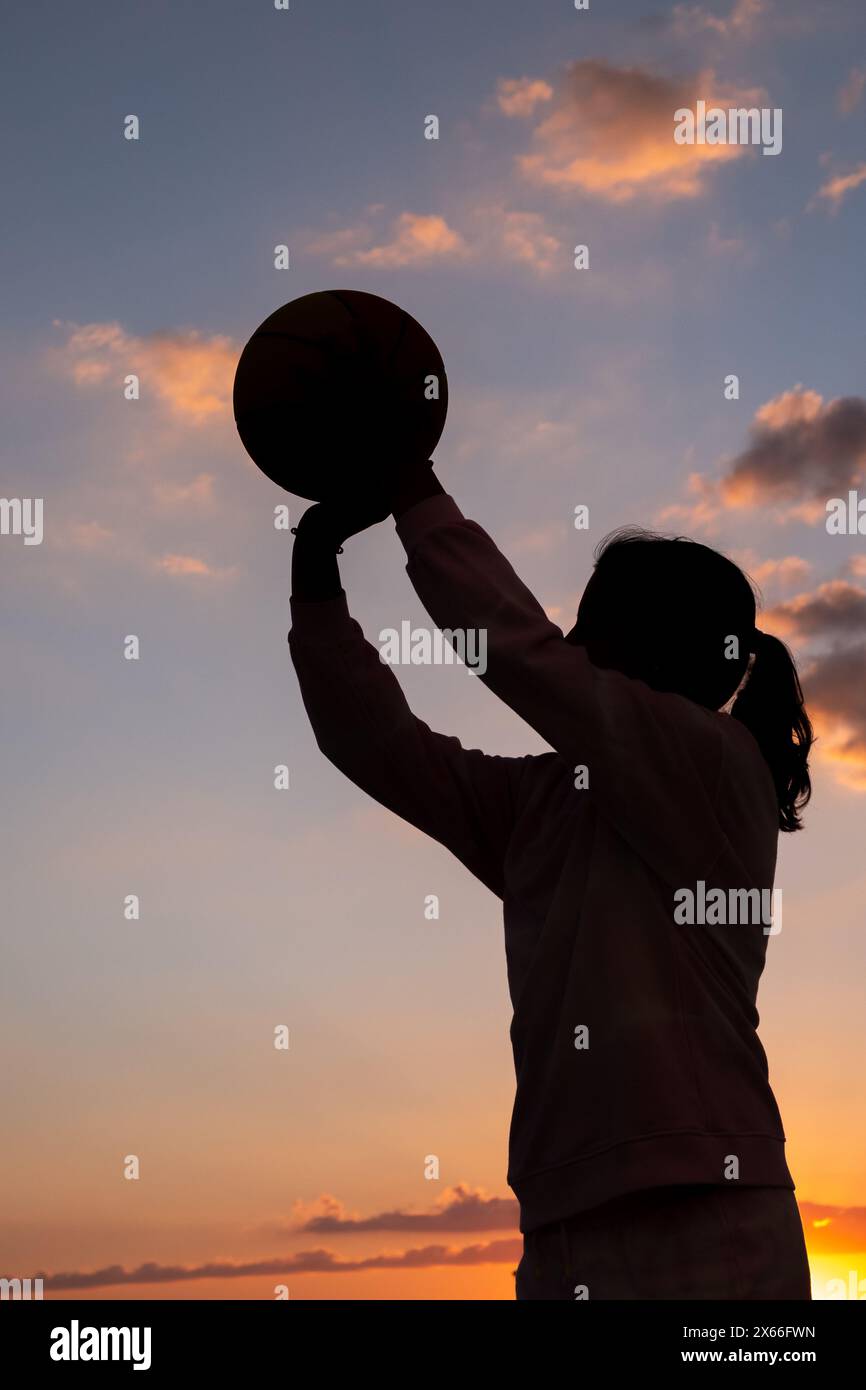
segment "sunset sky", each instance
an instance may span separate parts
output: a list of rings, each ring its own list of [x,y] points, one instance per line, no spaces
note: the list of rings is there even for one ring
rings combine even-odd
[[[283,494],[245,456],[230,413],[233,366],[252,329],[279,304],[314,290],[350,286],[396,299],[431,331],[447,363],[451,404],[436,471],[466,513],[490,531],[555,621],[569,628],[599,540],[623,522],[689,534],[726,550],[758,580],[766,603],[760,624],[792,644],[820,739],[805,832],[781,838],[784,930],[771,938],[758,1008],[820,1298],[833,1278],[866,1286],[866,1111],[863,1082],[866,862],[866,536],[827,535],[825,501],[866,485],[864,250],[866,243],[866,13],[861,0],[709,0],[691,3],[467,0],[449,5],[311,0],[113,5],[72,6],[14,6],[5,20],[11,63],[3,90],[5,311],[0,336],[3,496],[44,498],[44,543],[1,535],[5,818],[0,855],[3,889],[0,1277],[45,1275],[47,1297],[269,1298],[285,1283],[292,1298],[511,1298],[519,1246],[516,1205],[504,1179],[513,1081],[500,903],[441,848],[369,801],[321,757],[306,722],[286,645],[291,537],[272,523]],[[491,753],[542,752],[545,745],[462,668],[400,669],[412,709],[435,728]],[[390,522],[348,543],[340,566],[352,611],[367,632],[428,621],[404,573],[404,554]],[[783,150],[674,144],[674,110],[697,102],[783,109]],[[141,400],[124,400],[126,374],[141,376]],[[126,895],[140,895],[140,921],[123,918]],[[589,505],[590,531],[571,526],[576,505]],[[290,790],[273,789],[276,764],[289,765]],[[423,916],[428,893],[440,895],[440,920]],[[139,1156],[140,1180],[124,1179],[125,1156]],[[139,636],[140,660],[123,659],[127,635]],[[123,138],[127,115],[140,117],[140,140]],[[273,268],[278,244],[290,247],[290,270]],[[575,245],[589,246],[589,269],[573,268]],[[439,141],[423,138],[428,114],[440,118]],[[272,1046],[279,1024],[290,1028],[289,1051]],[[740,376],[739,400],[723,395],[729,373]],[[425,1179],[426,1156],[439,1157],[439,1181]]]

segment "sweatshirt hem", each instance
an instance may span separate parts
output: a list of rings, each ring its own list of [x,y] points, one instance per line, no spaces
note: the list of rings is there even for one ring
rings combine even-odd
[[[520,1229],[523,1234],[554,1221],[562,1220],[629,1193],[660,1187],[696,1184],[783,1187],[791,1189],[795,1186],[786,1162],[783,1138],[758,1134],[709,1134],[702,1132],[679,1131],[633,1139],[558,1166],[519,1176],[509,1174],[509,1183],[518,1199],[521,1213]],[[739,1163],[739,1176],[735,1180],[724,1177],[733,1156]]]

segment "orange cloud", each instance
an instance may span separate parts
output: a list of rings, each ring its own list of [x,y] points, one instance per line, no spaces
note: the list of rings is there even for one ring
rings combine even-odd
[[[818,753],[821,758],[831,764],[838,780],[853,790],[866,793],[866,695],[866,643],[855,646],[838,648],[818,658],[803,673],[804,692],[819,738]]]
[[[855,790],[866,791],[866,609],[866,591],[839,578],[821,585],[813,592],[800,595],[767,611],[764,621],[770,630],[809,643],[829,644],[828,648],[815,654],[801,673],[806,700],[819,740],[816,754],[831,765],[838,780]]]
[[[195,330],[137,336],[127,333],[119,323],[65,324],[55,321],[55,326],[65,329],[66,343],[53,355],[77,386],[87,388],[113,381],[120,396],[125,376],[132,374],[139,376],[142,399],[154,396],[174,417],[197,426],[229,415],[233,379],[239,348],[229,337],[221,335],[207,337]]]
[[[686,491],[694,500],[687,502],[670,504],[658,510],[653,521],[657,526],[682,528],[686,532],[697,531],[710,536],[718,531],[720,518],[724,510],[719,483],[693,471],[687,478]]]
[[[497,102],[501,111],[508,116],[526,117],[532,114],[536,106],[551,100],[554,94],[552,86],[544,80],[524,78],[517,79],[500,79],[497,85]]]
[[[760,563],[750,570],[753,579],[759,584],[776,583],[785,586],[802,581],[812,568],[809,562],[797,556],[788,556],[778,559],[769,559]]]
[[[237,572],[236,567],[215,567],[200,558],[178,554],[167,554],[154,561],[159,570],[173,577],[189,577],[221,580],[233,577]]]
[[[856,486],[866,474],[866,397],[840,397],[829,401],[800,384],[761,405],[752,419],[748,444],[735,458],[727,462],[723,475],[717,480],[696,472],[690,475],[686,486],[694,501],[671,504],[657,513],[657,523],[682,525],[711,534],[718,529],[719,516],[730,510],[752,510],[772,503],[775,523],[798,519],[814,526],[826,517],[826,502]]]
[[[754,425],[772,430],[779,430],[791,425],[813,422],[820,414],[823,407],[823,398],[819,393],[809,390],[798,384],[794,389],[784,392],[764,404],[755,412]]]
[[[562,242],[551,232],[540,213],[508,209],[499,204],[474,208],[471,213],[471,228],[460,232],[453,228],[440,216],[421,217],[404,211],[393,223],[390,238],[375,244],[375,231],[367,223],[320,235],[308,243],[308,251],[330,257],[334,265],[392,267],[446,260],[473,263],[479,260],[522,264],[543,275],[567,265]]]
[[[440,215],[421,215],[406,211],[398,216],[392,226],[390,238],[377,245],[368,245],[373,235],[366,225],[321,235],[310,242],[307,247],[312,253],[330,256],[336,266],[371,266],[379,268],[394,268],[412,265],[423,265],[444,259],[461,258],[468,251],[462,238]]]
[[[847,195],[856,189],[866,181],[866,162],[858,165],[856,169],[847,174],[831,176],[819,189],[815,196],[816,200],[823,200],[829,204],[831,212],[835,214],[839,209]]]
[[[602,60],[581,60],[567,67],[553,98],[553,108],[532,131],[533,150],[518,157],[518,169],[532,182],[563,191],[578,190],[617,204],[637,198],[695,198],[704,193],[710,170],[743,156],[747,147],[737,144],[679,145],[674,142],[674,112],[680,108],[693,108],[699,99],[725,108],[756,105],[763,93],[722,87],[708,71],[689,81],[667,79],[638,68],[620,69]]]
[[[778,604],[768,612],[768,616],[779,631],[802,638],[810,638],[843,635],[866,636],[866,591],[842,579],[835,579],[821,584],[814,592],[801,594],[784,603]]]
[[[859,1252],[866,1249],[866,1207],[842,1207],[803,1201],[798,1204],[810,1252],[816,1254]]]
[[[522,263],[543,274],[565,267],[564,250],[561,242],[549,232],[541,215],[529,212],[508,211],[504,213],[495,223],[501,254],[507,260]]]
[[[730,508],[753,507],[769,500],[790,499],[807,503],[839,495],[859,480],[866,465],[866,400],[858,397],[838,398],[825,402],[821,395],[799,385],[764,404],[756,413],[751,426],[751,440],[747,448],[732,461],[719,489],[722,502]]]

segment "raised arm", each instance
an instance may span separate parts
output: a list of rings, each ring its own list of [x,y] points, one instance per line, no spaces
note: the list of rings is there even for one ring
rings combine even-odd
[[[555,749],[570,767],[587,766],[591,791],[599,807],[635,849],[677,886],[694,864],[712,864],[726,844],[712,803],[722,767],[722,717],[677,695],[655,692],[643,682],[593,667],[583,648],[567,642],[485,531],[463,515],[453,498],[419,474],[413,498],[395,511],[397,530],[408,554],[407,573],[430,616],[440,629],[482,629],[486,639],[486,671],[480,678]]]
[[[464,749],[456,738],[436,733],[412,714],[397,679],[349,613],[335,555],[334,521],[313,507],[299,526],[293,557],[292,627],[288,639],[304,702],[319,748],[351,781],[383,805],[445,846],[499,897],[503,896],[503,862],[516,815],[521,778],[527,759],[490,756],[478,750]]]

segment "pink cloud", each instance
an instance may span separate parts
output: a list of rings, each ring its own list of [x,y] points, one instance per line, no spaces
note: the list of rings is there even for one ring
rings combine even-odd
[[[156,333],[138,336],[126,332],[119,323],[54,324],[66,332],[65,343],[52,355],[77,386],[87,388],[112,384],[121,399],[125,376],[138,375],[142,400],[152,397],[173,417],[196,427],[230,416],[231,391],[239,347],[225,335],[206,336],[195,330]]]
[[[469,214],[470,227],[461,231],[451,226],[440,216],[421,217],[404,211],[392,224],[390,233],[377,242],[375,230],[367,223],[317,236],[308,243],[308,251],[329,257],[335,266],[374,266],[383,268],[429,264],[435,261],[502,263],[521,264],[543,276],[567,265],[563,243],[550,230],[543,216],[536,212],[511,209],[498,204],[473,207]]]
[[[845,396],[827,401],[818,393],[798,385],[763,404],[753,415],[746,447],[725,465],[720,478],[692,472],[686,483],[690,500],[670,504],[657,512],[656,524],[680,526],[714,535],[723,516],[732,511],[754,511],[772,504],[771,519],[778,524],[796,519],[815,526],[825,518],[828,498],[842,496],[866,476],[866,398]]]
[[[553,87],[545,80],[524,78],[517,79],[500,79],[497,85],[496,99],[500,109],[506,116],[526,117],[531,115],[537,106],[551,100],[554,93]]]
[[[729,464],[720,485],[720,499],[725,506],[735,509],[756,507],[769,501],[790,500],[800,503],[818,503],[815,515],[820,515],[828,497],[840,495],[860,479],[866,466],[866,399],[858,397],[838,398],[827,401],[819,394],[798,385],[764,404],[754,415],[747,447]]]
[[[866,591],[842,579],[834,579],[821,584],[813,592],[801,594],[769,610],[769,616],[779,630],[802,639],[838,636],[866,636]]]
[[[308,248],[311,252],[328,256],[336,266],[371,266],[379,268],[396,268],[411,265],[422,265],[445,259],[462,258],[466,253],[466,246],[461,235],[447,224],[444,218],[436,214],[422,215],[404,211],[396,218],[387,239],[375,245],[369,245],[372,234],[367,224],[320,235],[309,242]]]
[[[754,581],[759,585],[772,584],[782,587],[787,587],[803,581],[812,569],[811,563],[802,558],[794,555],[773,559],[768,559],[750,566],[746,559],[742,562],[748,569]]]
[[[767,610],[765,624],[786,637],[821,646],[801,670],[807,705],[819,737],[816,754],[830,765],[839,781],[857,791],[866,791],[866,591],[844,580],[838,579],[819,585],[817,589]]]
[[[505,259],[521,262],[542,273],[564,268],[564,255],[562,243],[548,231],[541,215],[535,213],[511,211],[505,213],[499,226],[502,253]]]
[[[822,200],[829,204],[831,212],[835,214],[839,209],[847,196],[866,182],[866,162],[860,164],[852,171],[846,174],[833,175],[825,181],[818,190],[815,196],[815,200]]]
[[[216,567],[198,557],[179,554],[167,554],[155,560],[155,565],[158,570],[173,577],[186,578],[199,578],[211,580],[223,580],[233,578],[237,572],[236,566]]]
[[[723,107],[755,106],[763,92],[723,86],[709,70],[688,81],[660,77],[640,68],[620,68],[601,60],[582,60],[571,64],[560,77],[551,105],[531,134],[532,149],[518,157],[518,168],[530,182],[562,191],[579,191],[610,202],[623,203],[638,198],[695,198],[704,194],[711,171],[744,155],[747,147],[736,144],[677,145],[674,140],[674,112],[683,107],[693,108],[698,99]]]

